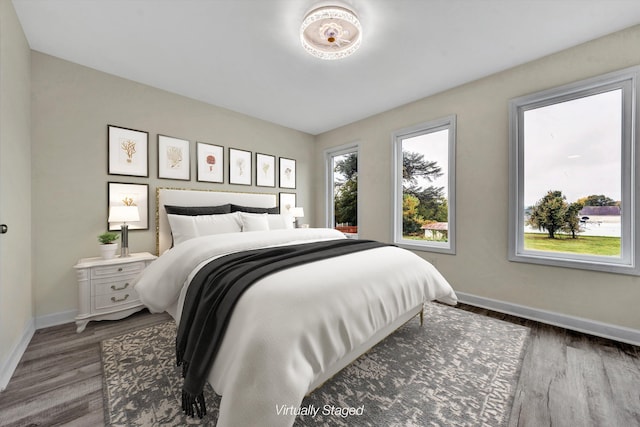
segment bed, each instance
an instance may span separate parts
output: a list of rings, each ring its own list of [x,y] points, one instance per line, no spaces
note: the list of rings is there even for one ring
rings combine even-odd
[[[240,297],[230,318],[224,337],[206,378],[221,399],[217,426],[261,425],[291,426],[295,419],[294,410],[285,411],[281,408],[298,408],[304,397],[400,326],[421,312],[424,302],[436,300],[449,304],[457,303],[455,292],[440,273],[430,264],[412,252],[388,245],[292,267],[261,278]],[[319,242],[342,244],[346,237],[336,230],[317,228],[293,229],[289,216],[276,210],[276,195],[166,189],[157,189],[158,257],[137,280],[136,289],[142,302],[153,312],[168,311],[179,326],[190,282],[208,263],[225,255],[267,247],[279,247]],[[193,215],[189,208],[218,207],[228,204],[248,208],[249,212],[234,212],[240,224],[240,231],[223,222],[234,217],[226,213]],[[208,234],[211,228],[194,226],[194,221],[222,222],[221,233]],[[184,223],[202,232],[184,236]],[[179,210],[187,206],[187,215]]]

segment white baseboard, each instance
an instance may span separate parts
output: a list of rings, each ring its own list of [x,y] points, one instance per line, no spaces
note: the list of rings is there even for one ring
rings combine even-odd
[[[53,326],[74,322],[76,317],[78,313],[78,310],[70,310],[64,312],[54,313],[49,315],[39,316],[35,318],[35,329],[41,329]]]
[[[11,349],[6,359],[0,363],[0,392],[5,390],[29,343],[34,335],[35,329],[34,319],[32,317],[26,324],[21,338]]]
[[[534,308],[464,293],[455,291],[460,302],[471,305],[544,323],[580,332],[605,338],[638,346],[640,346],[640,330],[633,329],[568,315]]]
[[[40,329],[67,323],[73,322],[79,310],[71,310],[69,311],[61,312],[48,315],[31,318],[26,325],[21,338],[12,348],[6,360],[0,363],[0,392],[4,390],[9,382],[28,345],[32,338],[36,329]]]

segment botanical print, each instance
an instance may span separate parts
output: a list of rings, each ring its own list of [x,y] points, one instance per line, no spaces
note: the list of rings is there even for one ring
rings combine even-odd
[[[172,146],[168,146],[166,151],[167,167],[171,169],[179,169],[182,165],[182,151],[180,147]]]
[[[237,175],[241,177],[244,173],[245,159],[243,158],[237,158],[235,162],[236,165]]]
[[[207,164],[208,166],[209,164],[209,172],[212,172],[214,167],[216,163],[216,159],[214,155],[208,155],[205,160]]]
[[[292,208],[296,207],[296,193],[284,193],[280,192],[279,195],[279,200],[280,212],[281,214],[290,213]]]
[[[140,221],[128,223],[130,230],[148,230],[148,184],[136,184],[108,182],[108,211],[115,206],[134,206],[138,207]],[[108,231],[119,231],[121,223],[108,223]]]
[[[121,142],[121,146],[122,150],[126,153],[126,162],[131,164],[133,160],[133,156],[136,152],[136,142],[130,139],[127,139]]]
[[[275,187],[275,156],[268,155],[259,153],[256,153],[256,185],[258,186]]]
[[[280,188],[289,188],[293,189],[296,188],[296,160],[290,159],[280,157]]]
[[[135,203],[133,198],[128,196],[125,196],[122,200],[123,205],[126,206],[136,206],[136,203]]]
[[[232,184],[251,185],[252,181],[251,172],[251,152],[247,151],[230,148],[229,151],[229,182]]]
[[[141,176],[148,177],[148,132],[129,129],[108,125],[108,173],[112,175],[118,175]]]
[[[197,142],[197,181],[223,183],[224,153],[223,147],[207,143]]]
[[[190,180],[189,142],[190,141],[162,135],[158,135],[158,177],[163,178],[185,180]]]

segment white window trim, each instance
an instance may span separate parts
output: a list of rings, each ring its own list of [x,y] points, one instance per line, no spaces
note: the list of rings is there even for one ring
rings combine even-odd
[[[640,267],[638,258],[640,254],[638,246],[640,226],[634,223],[640,198],[635,194],[636,170],[640,166],[639,151],[635,146],[638,133],[638,111],[636,103],[639,98],[638,79],[640,67],[634,67],[563,86],[513,99],[509,103],[510,144],[509,187],[509,260],[513,261],[625,274],[640,275]],[[523,130],[520,125],[523,115],[527,110],[616,89],[621,88],[623,93],[622,130],[622,188],[622,199],[625,206],[622,218],[622,240],[621,257],[614,260],[608,257],[524,250],[524,195],[523,164],[524,160],[523,139]]]
[[[351,143],[329,148],[324,151],[325,165],[325,228],[334,228],[335,217],[333,193],[334,177],[333,165],[332,164],[333,157],[356,152],[358,166],[358,170],[360,166],[360,151],[358,142]],[[360,224],[360,208],[361,204],[360,195],[360,191],[358,191],[357,199],[358,207],[357,218],[359,226]]]
[[[449,254],[455,254],[456,230],[455,220],[456,216],[456,197],[455,182],[456,170],[455,166],[456,152],[456,114],[402,129],[392,133],[393,163],[392,173],[393,193],[392,218],[392,233],[394,244],[407,249],[413,250],[435,252]],[[426,242],[403,239],[402,226],[402,211],[403,193],[402,164],[403,160],[402,143],[404,139],[435,132],[445,129],[449,130],[447,174],[448,172],[448,242]]]

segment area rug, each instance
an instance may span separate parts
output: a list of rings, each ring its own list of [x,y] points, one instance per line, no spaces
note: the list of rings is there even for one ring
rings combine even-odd
[[[425,323],[422,328],[417,320],[411,320],[305,398],[300,407],[294,426],[507,426],[529,330],[525,327],[431,302],[425,306]],[[181,412],[181,384],[180,369],[175,366],[175,326],[172,321],[102,341],[102,359],[104,375],[105,424],[113,426],[152,426],[215,425],[218,414],[219,398],[207,384],[205,389],[208,414],[204,419],[185,417]]]

